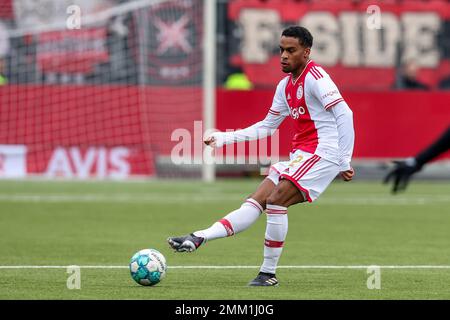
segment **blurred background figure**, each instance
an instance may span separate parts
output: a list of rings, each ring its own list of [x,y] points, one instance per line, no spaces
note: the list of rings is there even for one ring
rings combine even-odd
[[[7,77],[5,75],[5,67],[4,58],[2,57],[0,57],[0,85],[4,85],[8,83]]]
[[[0,22],[0,85],[4,85],[8,83],[8,80],[6,76],[6,56],[8,55],[10,46],[9,41],[7,30],[3,23]]]
[[[419,69],[417,62],[413,59],[407,59],[404,63],[400,71],[400,74],[396,86],[397,89],[413,89],[426,90],[431,89],[427,85],[423,83],[417,78]]]
[[[384,183],[388,183],[393,179],[393,186],[392,191],[395,195],[396,192],[405,190],[412,175],[421,170],[424,165],[441,154],[450,149],[450,125],[447,130],[441,135],[437,141],[414,157],[409,158],[403,161],[395,161],[395,166],[384,179]]]
[[[225,89],[230,90],[249,90],[253,89],[253,85],[251,81],[249,80],[247,76],[241,68],[235,67],[236,68],[232,68],[230,73],[226,79],[226,80],[224,84]]]
[[[438,88],[440,89],[449,90],[450,88],[450,75],[448,76],[447,77],[442,79],[439,83]]]

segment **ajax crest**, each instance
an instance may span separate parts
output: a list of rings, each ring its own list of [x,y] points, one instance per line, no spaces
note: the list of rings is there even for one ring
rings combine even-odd
[[[303,96],[303,87],[301,83],[298,88],[296,96],[297,96],[297,99],[301,99]]]

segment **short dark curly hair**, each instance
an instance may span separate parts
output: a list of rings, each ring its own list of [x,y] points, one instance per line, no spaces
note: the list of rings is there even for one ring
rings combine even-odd
[[[311,48],[313,44],[313,37],[309,31],[305,28],[300,26],[290,26],[283,30],[282,35],[283,36],[297,38],[302,46],[306,48]]]

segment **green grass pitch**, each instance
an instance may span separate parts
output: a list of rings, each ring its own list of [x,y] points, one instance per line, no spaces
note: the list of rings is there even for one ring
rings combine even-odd
[[[417,266],[450,266],[450,183],[413,181],[406,193],[396,196],[390,195],[388,187],[378,182],[354,181],[350,183],[334,182],[316,203],[295,205],[289,209],[289,230],[280,264],[277,274],[281,286],[272,288],[250,288],[245,285],[256,275],[262,259],[265,216],[246,231],[234,237],[210,242],[196,252],[188,254],[171,252],[166,243],[166,237],[173,235],[180,235],[206,227],[236,208],[259,184],[259,180],[221,180],[211,185],[195,181],[156,181],[147,182],[75,182],[1,181],[0,186],[0,299],[285,299],[450,299],[450,267],[437,268]],[[143,287],[135,284],[126,268],[90,269],[82,266],[128,266],[129,259],[137,251],[144,248],[154,248],[162,252],[167,259],[169,268],[165,279],[155,287]],[[64,266],[81,265],[81,289],[69,290],[66,285],[69,275],[65,268],[11,268],[11,266]],[[410,266],[410,268],[381,268],[381,289],[367,289],[367,281],[370,275],[365,267],[370,265],[387,266]],[[241,266],[244,268],[196,268],[191,266]]]

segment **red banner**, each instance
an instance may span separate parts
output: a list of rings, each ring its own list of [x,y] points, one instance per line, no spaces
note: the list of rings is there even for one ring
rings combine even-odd
[[[147,9],[143,9],[133,15],[134,28],[131,28],[130,47],[133,48],[136,61],[140,68],[146,69],[145,76],[145,83],[159,85],[193,85],[201,83],[202,54],[203,21],[202,10],[204,1],[196,0],[189,1],[166,1],[151,6]],[[141,55],[145,56],[144,62]]]
[[[278,44],[282,29],[287,26],[295,24],[307,27],[312,33],[314,40],[311,57],[318,63],[324,66],[339,86],[344,89],[375,89],[382,90],[392,88],[396,82],[396,67],[407,60],[414,59],[419,68],[418,79],[431,87],[437,87],[440,80],[450,75],[450,70],[448,41],[449,37],[450,3],[436,0],[427,1],[377,2],[372,1],[330,0],[325,1],[235,0],[229,4],[229,19],[235,22],[235,32],[231,32],[230,41],[233,52],[230,59],[232,64],[240,65],[253,83],[260,86],[274,86],[283,76],[279,63]],[[241,36],[236,39],[236,34]]]

